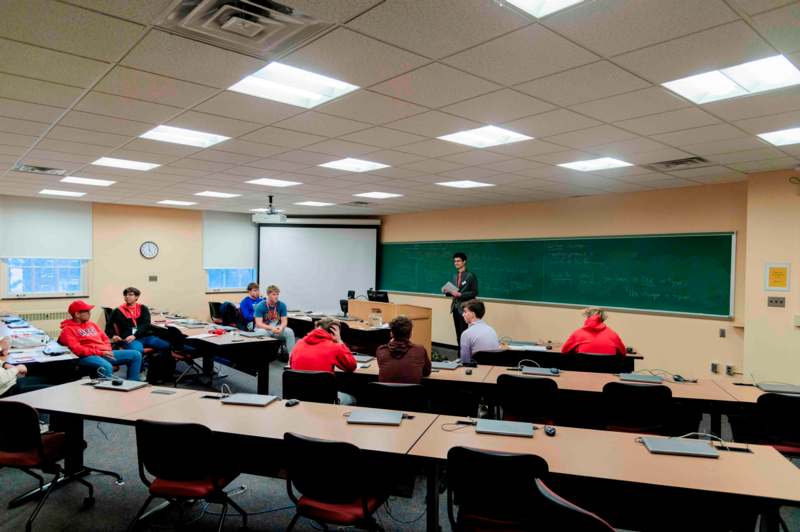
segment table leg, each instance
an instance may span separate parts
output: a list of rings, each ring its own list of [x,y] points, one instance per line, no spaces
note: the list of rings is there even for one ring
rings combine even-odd
[[[427,468],[426,519],[426,528],[427,532],[439,532],[440,528],[439,521],[439,491],[441,468],[438,460],[431,460]]]
[[[264,395],[269,395],[269,385],[270,359],[265,357],[263,361],[262,366],[257,371],[257,394]]]
[[[709,429],[711,433],[721,438],[722,436],[722,415],[720,410],[716,408],[711,408],[709,413],[710,419],[710,425]]]

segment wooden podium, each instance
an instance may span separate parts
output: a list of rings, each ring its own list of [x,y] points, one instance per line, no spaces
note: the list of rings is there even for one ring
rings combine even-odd
[[[411,341],[426,348],[430,357],[431,352],[432,332],[432,309],[413,305],[377,302],[357,299],[349,299],[348,304],[348,315],[367,321],[374,308],[381,311],[383,322],[387,323],[397,316],[403,315],[413,320],[413,327]]]

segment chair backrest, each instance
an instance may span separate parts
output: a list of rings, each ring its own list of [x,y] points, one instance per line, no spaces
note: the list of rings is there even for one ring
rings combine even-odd
[[[220,451],[215,444],[215,437],[211,429],[200,424],[188,423],[172,423],[141,420],[136,421],[135,427],[140,476],[145,484],[150,484],[144,474],[145,470],[157,478],[166,480],[181,481],[199,480],[220,473],[223,469],[220,464],[219,455]]]
[[[332,404],[337,402],[337,389],[335,377],[333,373],[324,371],[305,371],[288,369],[284,370],[282,382],[284,399],[297,399],[302,401],[306,401]]]
[[[113,312],[113,309],[109,307],[102,307],[104,315],[105,323],[105,332],[107,336],[111,337],[117,334],[115,330],[111,321],[111,317]]]
[[[608,427],[617,430],[626,430],[634,432],[650,432],[659,433],[663,431],[668,424],[672,397],[671,389],[665,385],[657,384],[646,384],[622,382],[610,382],[604,385],[602,395],[604,416]]]
[[[426,387],[420,384],[392,383],[370,382],[367,386],[367,406],[384,409],[406,411],[425,412],[430,409],[429,398]]]
[[[315,439],[291,433],[284,434],[287,479],[301,494],[314,500],[331,503],[351,503],[358,497],[369,492],[365,472],[365,465],[359,448],[349,443]]]
[[[797,414],[800,410],[800,395],[771,393],[764,393],[757,399],[757,413],[760,436],[767,443],[785,444],[800,447],[800,426],[796,421]]]
[[[497,351],[480,351],[473,353],[472,360],[480,365],[505,366],[513,366],[518,363],[520,356],[519,352],[507,350],[499,350]]]
[[[222,302],[216,302],[208,301],[210,317],[212,320],[221,318],[221,308]]]
[[[548,422],[556,416],[558,387],[557,382],[553,379],[545,377],[534,377],[506,374],[502,374],[497,379],[496,392],[498,403],[502,408],[504,418],[536,422]]]
[[[5,428],[0,431],[0,452],[11,453],[16,453],[30,451],[39,451],[39,457],[43,459],[43,451],[38,414],[34,408],[24,403],[11,401],[0,401],[0,418]]]
[[[565,357],[563,369],[575,371],[606,373],[621,373],[626,371],[625,359],[621,356],[615,355],[588,353],[572,353]]]
[[[541,529],[546,530],[579,530],[583,532],[606,532],[615,530],[608,523],[598,516],[564,499],[555,493],[540,479],[535,479],[536,486],[546,505],[541,517],[545,522],[541,522]]]
[[[240,311],[233,303],[227,301],[220,304],[220,314],[219,318],[222,325],[227,326],[242,328],[243,322]]]
[[[537,455],[504,453],[461,447],[453,447],[448,451],[447,466],[448,512],[454,529],[458,529],[453,508],[454,503],[459,507],[459,517],[467,515],[493,520],[500,520],[510,522],[527,523],[536,519],[539,498],[533,479],[546,476],[548,472],[547,462]]]

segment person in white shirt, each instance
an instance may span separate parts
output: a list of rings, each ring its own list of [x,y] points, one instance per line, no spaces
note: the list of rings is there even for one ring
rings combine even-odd
[[[485,306],[483,302],[476,299],[473,299],[462,304],[462,313],[465,321],[469,327],[461,334],[460,349],[460,358],[462,362],[471,362],[474,353],[482,351],[494,351],[500,348],[498,337],[494,329],[483,321],[482,319],[485,314]]]
[[[47,385],[44,380],[38,377],[33,377],[27,376],[28,370],[26,366],[21,364],[11,364],[7,362],[11,340],[7,327],[0,327],[0,397],[4,397],[38,389],[46,387]]]

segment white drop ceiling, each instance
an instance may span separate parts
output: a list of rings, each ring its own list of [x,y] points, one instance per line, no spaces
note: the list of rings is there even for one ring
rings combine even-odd
[[[162,200],[195,201],[189,208],[241,212],[264,206],[266,194],[275,194],[277,205],[291,214],[383,214],[678,187],[742,180],[751,172],[794,167],[800,162],[800,145],[775,147],[757,137],[757,133],[800,126],[800,86],[698,106],[662,88],[659,83],[782,53],[800,68],[800,1],[775,0],[590,0],[537,21],[497,0],[280,0],[285,4],[335,24],[332,30],[276,60],[360,86],[359,90],[310,110],[227,91],[227,87],[265,66],[265,61],[167,33],[151,25],[171,1],[111,2],[104,0],[4,0],[0,5],[0,194],[34,196],[44,187],[87,193],[77,200],[153,206]],[[440,135],[489,125],[504,127],[536,139],[479,150],[436,139]],[[233,137],[206,150],[142,139],[137,136],[161,123]],[[59,183],[60,178],[11,171],[19,163],[67,169],[72,175],[117,181],[104,188]],[[601,157],[620,158],[636,166],[586,173],[561,168],[557,164]],[[701,155],[714,163],[706,168],[660,173],[639,166],[655,162]],[[392,167],[362,174],[318,167],[320,163],[349,157],[388,164]],[[162,164],[148,173],[90,165],[103,156]],[[474,179],[496,186],[472,189],[442,188],[436,182]],[[391,199],[367,199],[368,207],[345,206],[367,191],[403,194]],[[275,188],[245,183],[260,178],[299,181],[297,187]],[[242,195],[228,200],[195,196],[205,190]],[[330,202],[335,206],[318,208],[293,205],[305,201]]]

